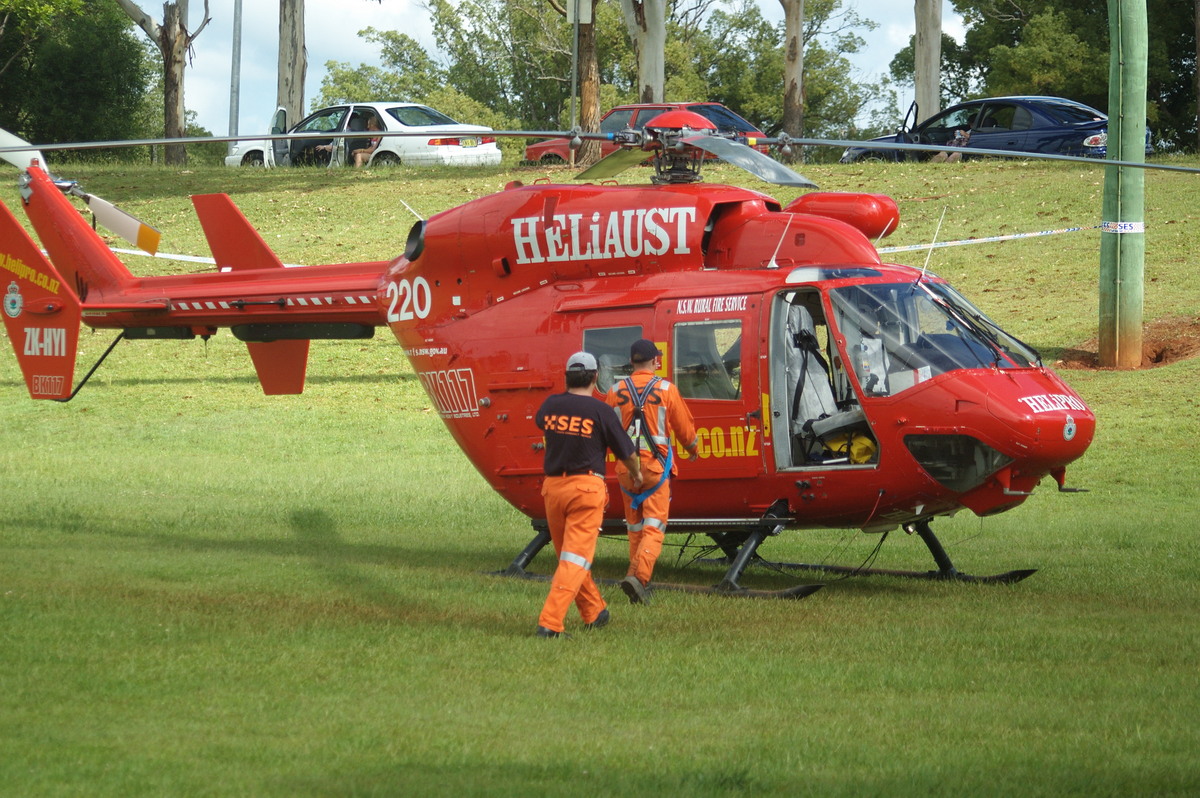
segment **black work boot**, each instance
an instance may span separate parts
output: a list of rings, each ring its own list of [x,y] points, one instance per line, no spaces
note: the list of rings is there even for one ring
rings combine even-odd
[[[610,611],[606,608],[601,611],[593,622],[584,625],[584,630],[597,630],[602,628],[608,624],[611,618]]]
[[[628,575],[620,583],[621,588],[629,598],[631,603],[638,604],[650,604],[650,599],[649,592],[637,577],[633,575]]]

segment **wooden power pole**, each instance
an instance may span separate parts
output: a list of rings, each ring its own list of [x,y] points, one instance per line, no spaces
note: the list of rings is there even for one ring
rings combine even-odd
[[[1141,363],[1145,242],[1144,231],[1144,170],[1136,167],[1108,166],[1106,172],[1103,200],[1099,300],[1099,358],[1101,366],[1129,369],[1138,368]],[[1148,31],[1145,0],[1108,0],[1111,45],[1107,153],[1110,160],[1142,162],[1145,157]]]

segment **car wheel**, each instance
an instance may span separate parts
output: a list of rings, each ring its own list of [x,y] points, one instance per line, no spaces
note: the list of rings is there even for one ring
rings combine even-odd
[[[379,152],[371,162],[371,166],[398,166],[402,163],[400,159],[395,153],[389,152]]]
[[[543,156],[538,163],[544,166],[559,166],[567,163],[567,161],[557,154],[550,153]]]
[[[240,165],[244,167],[260,167],[264,166],[264,162],[263,153],[256,151],[245,154]]]

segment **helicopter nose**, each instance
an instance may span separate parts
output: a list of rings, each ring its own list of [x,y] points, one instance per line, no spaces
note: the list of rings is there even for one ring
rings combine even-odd
[[[1044,473],[1063,467],[1082,456],[1090,444],[1094,436],[1096,422],[1094,414],[1081,398],[1060,383],[1056,386],[1048,386],[1060,390],[1018,394],[1014,397],[989,397],[988,411],[1013,431],[1013,455],[1023,462],[1022,472],[1037,471]]]

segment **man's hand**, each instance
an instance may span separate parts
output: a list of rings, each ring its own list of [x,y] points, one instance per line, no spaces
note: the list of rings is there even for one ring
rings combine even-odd
[[[635,491],[640,489],[643,484],[643,478],[640,467],[635,470],[631,470],[629,472],[632,484]]]

